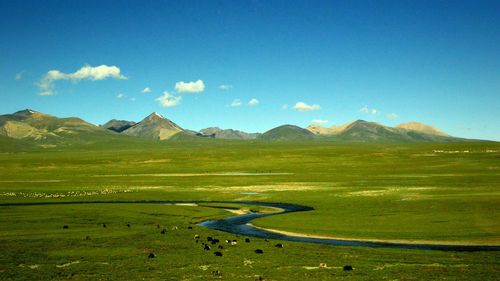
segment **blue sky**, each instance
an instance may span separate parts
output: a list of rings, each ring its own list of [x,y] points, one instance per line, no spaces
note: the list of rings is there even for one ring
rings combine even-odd
[[[337,125],[358,119],[380,122],[389,125],[412,121],[427,123],[456,136],[500,140],[500,1],[75,1],[3,1],[0,6],[0,115],[27,108],[59,116],[77,116],[98,125],[112,118],[138,121],[153,111],[158,112],[185,128],[194,129],[216,126],[251,131],[263,131],[285,123],[307,126],[314,120],[326,126]],[[141,93],[147,87],[151,88],[149,93]]]

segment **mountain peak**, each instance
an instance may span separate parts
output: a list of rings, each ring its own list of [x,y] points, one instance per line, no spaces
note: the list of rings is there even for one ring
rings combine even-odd
[[[152,115],[159,116],[157,117],[164,118],[162,115],[157,112],[153,112]]]
[[[362,119],[358,119],[354,121],[349,124],[358,124],[373,123]]]
[[[218,127],[209,127],[199,131],[199,134],[206,137],[211,137],[225,139],[253,139],[257,138],[260,134],[261,133],[247,133],[242,131],[231,129],[222,129]]]
[[[146,117],[146,119],[151,120],[153,120],[166,119],[166,118],[157,112],[154,112],[152,113]]]
[[[176,124],[170,120],[164,117],[160,114],[154,111],[140,122],[130,127],[123,131],[124,134],[135,136],[144,137],[162,140],[169,138],[175,134],[184,130]]]
[[[440,130],[433,127],[432,126],[417,122],[410,122],[406,123],[403,123],[396,126],[396,128],[400,128],[403,129],[416,131],[421,132],[426,134],[442,136],[449,136],[448,134]]]
[[[131,127],[136,124],[135,122],[131,121],[121,120],[113,119],[100,126],[102,127],[116,132],[121,132]]]
[[[40,113],[31,109],[23,109],[25,110],[21,110],[14,113],[13,115],[23,116],[32,115],[38,113]]]
[[[315,136],[313,133],[303,128],[294,125],[286,124],[272,129],[266,132],[259,137],[260,139],[269,140],[299,140],[310,139]]]

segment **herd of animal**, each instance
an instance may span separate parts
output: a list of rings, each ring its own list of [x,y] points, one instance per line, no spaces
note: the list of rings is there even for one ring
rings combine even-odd
[[[213,248],[218,250],[213,252],[214,256],[221,257],[223,256],[222,250],[224,249],[224,245],[219,239],[209,236],[206,237],[206,241],[199,235],[195,233],[194,238],[195,243],[200,243],[204,251],[209,251]],[[235,239],[226,239],[225,242],[227,246],[234,246],[238,244],[238,241]],[[254,250],[254,254],[264,254],[264,250],[258,248]],[[343,268],[344,271],[349,271],[353,270],[353,267],[349,265],[345,265]],[[159,233],[166,236],[168,230],[164,227]],[[152,259],[158,256],[152,252],[148,254],[148,258]],[[278,243],[273,247],[280,248],[284,248],[284,245],[282,243]],[[326,263],[320,263],[319,268],[327,268]],[[250,238],[244,238],[245,243],[251,243]],[[69,225],[64,225],[62,229],[69,229]],[[173,230],[179,229],[177,226],[173,226],[172,229]],[[129,228],[131,227],[130,222],[125,225]],[[103,223],[101,227],[106,228],[106,224]],[[193,228],[192,226],[188,226],[188,229],[192,230]],[[159,230],[161,228],[159,224],[156,225]],[[91,238],[87,235],[86,240],[88,240]],[[270,240],[265,239],[266,243]],[[213,273],[217,275],[219,272]]]
[[[214,247],[217,245],[217,249],[221,249],[220,250],[224,249],[224,245],[221,243],[219,239],[209,236],[206,238],[206,242],[203,241],[199,235],[195,235],[194,238],[195,242],[198,243],[202,241],[201,244],[204,250],[209,251]],[[237,245],[238,241],[235,239],[232,240],[226,239],[225,242],[228,246],[233,246]],[[257,254],[264,254],[264,251],[261,249],[256,249],[253,251]],[[216,256],[223,256],[223,253],[219,251],[215,251],[214,254]],[[283,244],[279,243],[274,246],[277,248],[283,248],[284,246]],[[245,238],[245,243],[250,243],[250,238]],[[266,241],[268,242],[267,238]]]

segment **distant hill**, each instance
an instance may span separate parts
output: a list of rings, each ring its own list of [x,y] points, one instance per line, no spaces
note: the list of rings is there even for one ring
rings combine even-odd
[[[53,143],[64,142],[65,138],[73,139],[81,137],[83,134],[94,133],[105,133],[105,130],[76,117],[64,118],[58,118],[54,116],[41,113],[30,109],[26,109],[12,114],[0,115],[0,135],[15,139],[31,141],[37,141],[41,143]]]
[[[362,120],[358,120],[341,126],[333,126],[329,128],[325,128],[318,126],[309,126],[307,129],[319,136],[334,139],[349,141],[375,142],[379,141],[386,142],[431,142],[436,141],[443,142],[462,140],[464,140],[452,137],[441,131],[430,126],[423,124],[414,122],[410,123],[402,124],[397,127],[390,127],[374,122],[370,122]]]
[[[407,130],[411,130],[427,134],[440,136],[449,137],[449,135],[442,131],[431,126],[424,124],[416,122],[410,122],[408,123],[403,123],[396,126],[396,128],[406,129]]]
[[[127,129],[121,132],[126,135],[162,140],[168,139],[174,135],[185,130],[173,122],[159,114],[155,112],[148,116],[138,123]]]
[[[247,133],[242,131],[230,129],[223,129],[216,127],[212,127],[200,130],[200,132],[203,136],[207,136],[215,138],[226,139],[255,139],[257,138],[262,134],[258,133]]]
[[[341,132],[347,127],[353,123],[352,121],[351,123],[347,123],[341,126],[334,126],[336,125],[329,127],[324,127],[317,125],[311,125],[306,128],[308,130],[312,132],[317,135],[333,135]]]
[[[106,129],[114,131],[120,133],[136,124],[136,123],[132,121],[120,120],[113,119],[102,125],[100,126]]]
[[[443,142],[470,141],[466,139],[453,137],[438,129],[418,122],[404,123],[392,128],[379,123],[358,120],[339,126],[332,126],[328,128],[312,125],[306,129],[292,125],[283,125],[272,129],[262,134],[258,133],[248,133],[236,130],[213,127],[204,129],[199,132],[184,129],[173,122],[157,113],[152,113],[137,124],[131,121],[119,120],[114,119],[100,126],[96,126],[77,117],[61,118],[28,109],[10,114],[0,115],[0,143],[13,147],[23,148],[31,146],[38,147],[53,147],[79,145],[100,145],[104,144],[121,145],[134,145],[140,143],[153,143],[157,140],[171,140],[179,142],[208,142],[212,139],[238,139],[245,140],[254,139],[270,141],[302,141],[316,139],[334,141],[357,142]]]
[[[272,129],[262,134],[258,139],[265,140],[276,140],[280,141],[297,140],[305,140],[314,138],[315,135],[311,132],[303,128],[293,125],[283,125]]]

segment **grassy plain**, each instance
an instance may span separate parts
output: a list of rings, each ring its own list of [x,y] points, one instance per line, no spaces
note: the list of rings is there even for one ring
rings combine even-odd
[[[488,142],[414,144],[358,144],[323,141],[293,142],[231,141],[212,140],[152,142],[128,137],[126,141],[104,141],[91,145],[80,145],[42,149],[20,144],[13,146],[6,140],[0,140],[0,203],[83,201],[150,200],[245,200],[296,203],[315,207],[314,211],[268,217],[254,221],[255,225],[281,230],[344,238],[416,240],[443,243],[500,245],[500,217],[498,210],[500,199],[500,144]],[[194,234],[230,239],[233,235],[193,226],[194,222],[232,214],[219,208],[183,206],[98,204],[97,205],[0,206],[0,280],[68,279],[81,280],[167,279],[174,280],[254,280],[260,276],[268,280],[330,280],[335,278],[349,280],[426,280],[437,279],[460,280],[496,280],[500,273],[500,252],[449,252],[324,246],[300,243],[286,243],[283,249],[274,248],[275,241],[266,242],[258,239],[222,249],[224,257],[215,257],[212,252],[204,251],[193,239]],[[348,263],[356,269],[345,273],[340,267]],[[166,235],[159,234],[158,223],[169,230]],[[149,251],[158,254],[156,259],[147,259]],[[330,268],[318,269],[319,262],[325,262]],[[264,249],[263,256],[253,253],[256,248]],[[223,273],[221,278],[212,272],[217,270]]]

